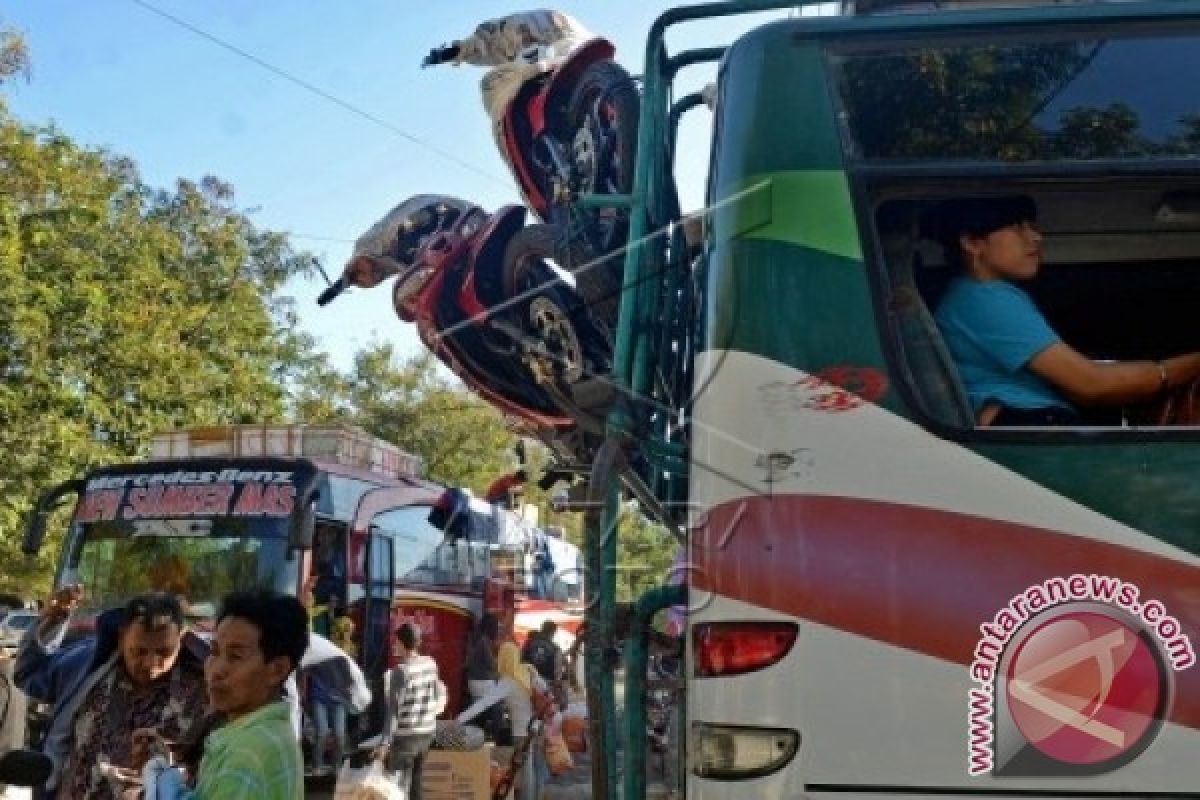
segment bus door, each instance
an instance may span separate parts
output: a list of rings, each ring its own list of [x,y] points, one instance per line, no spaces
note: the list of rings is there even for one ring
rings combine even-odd
[[[346,608],[347,598],[347,577],[348,529],[345,522],[335,520],[319,519],[315,527],[310,569],[311,588],[313,593],[313,601],[316,606],[325,608],[325,612],[314,617],[313,630],[329,637],[337,610]]]
[[[362,656],[361,662],[365,672],[370,676],[381,675],[387,668],[390,660],[391,646],[391,611],[395,586],[394,569],[394,538],[373,524],[368,532],[364,562],[365,574],[365,589],[363,601]]]

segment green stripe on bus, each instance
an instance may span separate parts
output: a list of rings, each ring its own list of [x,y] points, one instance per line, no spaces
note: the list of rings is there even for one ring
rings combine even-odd
[[[722,240],[734,238],[753,238],[790,243],[857,261],[863,257],[846,174],[839,170],[806,170],[781,172],[749,177],[727,196],[715,205],[715,230]]]

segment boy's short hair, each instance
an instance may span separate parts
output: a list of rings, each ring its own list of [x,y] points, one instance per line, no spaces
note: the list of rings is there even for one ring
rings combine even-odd
[[[182,630],[185,620],[182,605],[177,596],[164,592],[147,592],[131,598],[123,608],[119,627],[123,630],[135,623],[140,623],[149,631],[158,631],[172,623]]]
[[[242,619],[259,629],[259,645],[266,662],[283,655],[289,659],[293,670],[297,668],[308,646],[308,612],[295,597],[264,589],[232,592],[223,599],[217,619],[217,624],[230,617]]]
[[[397,639],[409,650],[416,650],[421,640],[420,633],[415,625],[406,622],[400,625],[397,630],[396,635]]]
[[[948,199],[941,203],[937,210],[936,233],[946,252],[947,259],[956,263],[960,256],[960,236],[983,237],[1008,226],[1028,222],[1036,222],[1038,213],[1035,201],[1027,195],[1012,194],[985,196],[961,196]]]

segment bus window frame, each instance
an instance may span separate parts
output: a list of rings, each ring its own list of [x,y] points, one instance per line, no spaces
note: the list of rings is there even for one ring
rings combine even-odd
[[[1030,36],[1050,38],[1112,32],[1112,38],[1178,34],[1183,19],[1200,39],[1200,9],[1176,17],[1127,19],[1111,12],[1099,20],[1065,13],[1030,21],[1022,16],[989,25],[965,17],[939,21],[888,18],[884,24],[855,29],[811,23],[794,33],[793,40],[813,43],[822,49],[822,66],[836,126],[871,296],[871,304],[880,345],[889,374],[903,379],[891,381],[910,419],[940,438],[969,446],[994,444],[1059,446],[1063,445],[1200,441],[1200,427],[1162,426],[1118,427],[956,427],[929,416],[909,385],[915,378],[904,365],[901,345],[888,321],[889,279],[875,217],[881,200],[872,182],[907,178],[948,189],[956,184],[964,189],[983,180],[1022,181],[1051,181],[1056,178],[1200,176],[1200,158],[1135,158],[1115,160],[1017,162],[954,160],[871,161],[853,157],[845,121],[846,111],[838,85],[831,53],[871,51],[936,42],[941,45],[982,40],[1019,39]],[[945,17],[980,16],[958,11]]]
[[[346,578],[348,597],[351,584],[361,583],[365,586],[365,563],[360,566],[354,550],[354,538],[358,536],[366,536],[369,528],[376,516],[384,512],[408,506],[425,505],[432,506],[441,494],[441,490],[422,485],[411,485],[407,486],[381,486],[365,493],[360,497],[356,508],[348,524],[347,555],[347,571]],[[363,548],[359,552],[362,558],[366,556],[365,538]]]
[[[877,207],[890,196],[880,197],[870,182],[880,177],[925,179],[930,186],[935,180],[931,174],[918,176],[911,170],[889,167],[883,168],[857,169],[847,166],[847,173],[855,219],[863,245],[863,259],[870,289],[872,309],[882,350],[890,375],[905,377],[891,382],[912,421],[941,438],[964,444],[1034,444],[1051,445],[1097,443],[1200,442],[1200,427],[1163,426],[1115,427],[959,427],[947,424],[927,414],[917,396],[909,388],[915,378],[904,365],[901,343],[888,323],[888,295],[889,279],[876,218]],[[958,185],[966,192],[972,180],[1000,176],[1000,170],[984,170],[974,166],[956,164],[954,169],[946,167],[935,175],[942,191]],[[1044,164],[1038,169],[1023,170],[1018,174],[1008,169],[1004,179],[1049,179]],[[1103,174],[1101,165],[1089,163],[1094,169],[1073,172],[1072,177]],[[1163,170],[1142,169],[1127,174],[1148,177],[1162,177]],[[1200,163],[1188,163],[1188,173],[1200,177]],[[1179,175],[1178,162],[1173,162],[1171,174]]]
[[[91,538],[86,535],[85,529],[94,523],[81,523],[72,521],[68,523],[67,531],[61,544],[54,574],[52,585],[56,587],[64,585],[64,578],[69,574],[78,572],[84,548],[89,542],[106,541],[120,541],[122,537],[113,537]],[[285,583],[290,586],[289,591],[299,591],[304,570],[301,560],[296,558],[296,554],[288,545],[287,520],[277,520],[283,527],[282,533],[269,535],[249,534],[242,536],[235,536],[219,533],[176,537],[181,540],[188,539],[204,540],[221,539],[247,539],[263,541],[272,540],[284,543],[281,565],[285,565],[285,581],[273,588],[280,591]],[[217,602],[220,598],[214,598],[212,602]]]
[[[448,582],[408,580],[408,577],[418,570],[425,569],[429,559],[436,558],[437,565],[431,568],[435,575],[441,573],[441,559],[445,553],[443,548],[452,543],[456,546],[462,544],[482,545],[483,543],[463,538],[453,539],[427,521],[428,512],[432,509],[432,505],[418,502],[381,510],[372,519],[371,528],[391,533],[394,542],[403,534],[399,529],[385,527],[378,522],[381,516],[418,509],[424,510],[423,516],[430,532],[436,532],[437,543],[427,552],[422,560],[401,575],[394,560],[393,562],[394,582],[397,588],[403,587],[418,590],[432,590],[457,592],[470,591],[480,583],[480,579],[486,577],[486,562],[484,575],[476,577],[473,553],[468,550],[467,554],[470,577],[466,582]]]

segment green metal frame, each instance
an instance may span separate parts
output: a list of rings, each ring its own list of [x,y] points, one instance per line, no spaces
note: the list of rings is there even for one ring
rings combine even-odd
[[[587,672],[594,798],[617,798],[617,775],[613,644],[616,638],[616,541],[622,479],[642,480],[667,510],[683,508],[687,498],[686,416],[691,390],[690,347],[672,348],[672,344],[692,341],[695,310],[688,301],[691,275],[681,231],[664,232],[681,218],[672,170],[675,139],[681,114],[702,104],[693,94],[671,104],[671,86],[678,71],[688,66],[721,59],[724,47],[695,49],[669,57],[664,43],[667,29],[682,22],[810,5],[819,3],[745,0],[675,8],[658,17],[648,33],[634,188],[630,196],[580,198],[585,205],[630,208],[629,246],[626,253],[612,376],[619,398],[607,417],[607,440],[596,455],[589,489],[589,511],[585,518],[585,561],[589,573],[586,619]],[[645,717],[644,674],[647,658],[643,635],[635,625],[630,637],[626,673],[625,799],[641,800],[645,793]],[[637,609],[644,613],[679,602],[687,593],[680,587],[659,587],[640,598]]]
[[[647,591],[636,602],[625,651],[626,730],[623,798],[644,798],[646,787],[645,755],[647,747],[645,700],[646,683],[645,678],[649,653],[648,635],[653,618],[657,612],[686,603],[686,588],[682,586],[662,586]],[[628,699],[631,694],[639,700],[632,706]],[[638,713],[629,713],[635,709]]]

